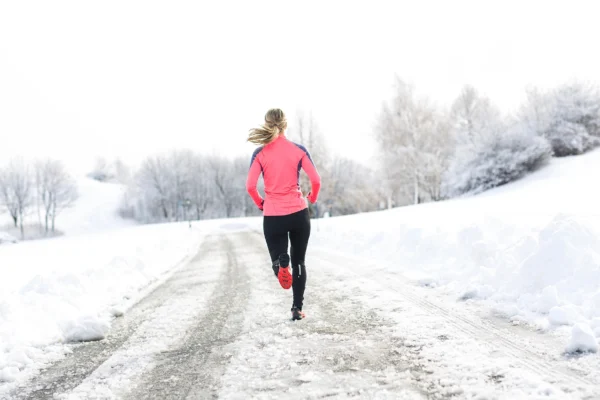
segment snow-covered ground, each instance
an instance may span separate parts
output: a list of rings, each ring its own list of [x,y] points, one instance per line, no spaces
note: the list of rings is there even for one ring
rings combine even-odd
[[[140,228],[129,228],[105,234],[93,234],[77,237],[26,242],[11,246],[3,246],[0,250],[0,265],[2,269],[0,283],[0,381],[10,381],[18,376],[21,369],[34,360],[42,359],[52,353],[64,351],[61,346],[47,346],[65,342],[103,338],[109,328],[112,316],[122,313],[144,293],[139,291],[162,278],[164,273],[176,265],[197,248],[201,234],[191,230],[184,224],[168,226],[151,226]]]
[[[29,241],[0,247],[0,387],[6,391],[12,382],[25,377],[46,360],[54,359],[66,351],[65,342],[103,338],[110,326],[112,318],[122,313],[152,287],[164,280],[170,270],[196,250],[203,235],[199,229],[190,230],[186,224],[175,224],[135,227],[131,222],[121,219],[117,214],[123,186],[96,182],[89,179],[81,179],[79,183],[80,197],[74,207],[65,211],[57,221],[68,236],[38,241]]]
[[[316,398],[419,399],[594,399],[600,396],[599,364],[591,357],[563,357],[556,344],[528,330],[478,317],[460,303],[388,274],[372,274],[370,268],[378,264],[353,255],[313,248],[307,268],[309,282],[305,296],[306,320],[296,323],[289,321],[290,291],[282,290],[270,269],[265,245],[260,233],[247,232],[254,220],[241,230],[238,222],[235,226],[224,222],[219,230],[212,229],[192,260],[173,274],[167,281],[116,321],[109,336],[104,341],[70,346],[73,352],[66,359],[47,368],[34,380],[19,386],[9,399],[187,399],[204,398],[242,399],[312,399]]]
[[[472,197],[360,215],[313,221],[312,245],[363,257],[374,262],[372,274],[401,275],[419,285],[427,286],[454,299],[479,301],[500,315],[518,323],[529,323],[540,329],[566,335],[565,350],[596,350],[600,329],[600,186],[595,178],[600,168],[600,150],[585,155],[571,158],[553,159],[549,166],[517,182]],[[575,343],[569,340],[573,328]]]
[[[163,369],[179,374],[182,368],[156,361],[154,357],[180,357],[179,346],[189,349],[184,364],[192,368],[198,355],[194,339],[215,353],[204,361],[207,385],[220,378],[222,396],[233,398],[248,395],[266,398],[285,392],[288,384],[301,385],[314,396],[362,394],[382,398],[417,398],[412,389],[435,396],[498,398],[562,397],[572,384],[582,386],[570,399],[592,391],[600,380],[595,368],[600,364],[597,353],[570,358],[563,352],[597,351],[600,326],[600,188],[594,185],[593,174],[600,169],[600,150],[586,155],[553,161],[548,167],[515,183],[473,197],[353,216],[315,220],[307,260],[308,275],[307,310],[310,319],[296,329],[279,322],[279,312],[288,311],[287,292],[279,292],[275,282],[262,286],[270,270],[260,235],[231,237],[234,232],[261,231],[261,218],[201,221],[188,228],[187,223],[131,227],[113,215],[119,190],[91,195],[82,204],[98,203],[86,210],[75,208],[65,220],[66,237],[0,247],[0,394],[9,392],[46,364],[71,351],[68,342],[103,338],[114,319],[179,270],[181,275],[164,287],[163,293],[147,301],[156,312],[135,311],[140,331],[120,334],[131,341],[92,374],[80,376],[82,384],[72,393],[94,393],[100,386],[108,399],[132,389],[131,380],[153,381]],[[514,332],[493,322],[495,317],[527,328]],[[230,338],[221,350],[212,338],[225,333]],[[205,261],[188,262],[200,247]],[[90,182],[89,191],[110,188]],[[187,278],[206,286],[185,285]],[[204,240],[220,234],[214,245]],[[250,242],[236,247],[235,239]],[[97,222],[100,232],[91,232]],[[220,321],[221,312],[229,322]]]

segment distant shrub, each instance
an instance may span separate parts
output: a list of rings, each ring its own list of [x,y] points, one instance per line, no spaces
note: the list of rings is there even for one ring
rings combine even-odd
[[[555,156],[562,157],[582,154],[600,145],[600,90],[595,86],[578,83],[563,85],[549,92],[529,91],[528,100],[521,112],[521,117],[537,134],[546,138],[549,142]]]
[[[456,149],[448,170],[444,177],[443,192],[445,197],[455,197],[467,193],[478,193],[517,180],[527,173],[537,169],[548,161],[552,154],[551,148],[547,140],[534,134],[523,127],[515,127],[502,132],[486,135],[480,137],[475,141],[459,145]]]

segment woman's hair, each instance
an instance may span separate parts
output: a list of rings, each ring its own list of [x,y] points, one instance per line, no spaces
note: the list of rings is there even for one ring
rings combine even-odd
[[[269,109],[265,115],[265,123],[259,128],[251,129],[247,141],[259,145],[264,145],[270,142],[274,139],[287,128],[287,121],[284,112],[280,109]]]

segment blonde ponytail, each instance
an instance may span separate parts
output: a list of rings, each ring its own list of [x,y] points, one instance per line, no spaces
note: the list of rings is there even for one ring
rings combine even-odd
[[[265,122],[261,127],[252,129],[250,131],[247,141],[259,145],[265,145],[276,139],[278,135],[284,131],[287,127],[287,121],[285,115],[281,109],[270,109],[265,116]]]

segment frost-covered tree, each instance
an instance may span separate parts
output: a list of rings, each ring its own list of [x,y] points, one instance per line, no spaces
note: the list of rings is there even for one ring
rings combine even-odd
[[[78,197],[78,190],[75,182],[67,172],[63,163],[59,161],[47,159],[47,160],[37,162],[35,168],[35,178],[38,206],[44,212],[44,224],[45,232],[55,232],[56,218],[60,212],[72,205]]]
[[[515,126],[500,134],[491,135],[483,138],[475,144],[468,144],[458,146],[446,176],[444,184],[444,190],[447,197],[455,197],[467,193],[475,194],[516,180],[528,173],[537,169],[545,164],[551,156],[551,148],[546,140],[529,131],[522,126]]]
[[[375,130],[375,137],[379,148],[380,156],[385,174],[385,183],[389,190],[389,198],[396,198],[393,202],[400,205],[403,201],[400,199],[411,196],[413,205],[428,200],[437,200],[439,196],[439,189],[441,173],[445,168],[448,158],[450,142],[449,137],[449,128],[444,116],[426,99],[417,97],[414,92],[414,87],[398,79],[396,82],[395,95],[389,104],[384,105]]]
[[[2,171],[0,178],[0,185],[2,194],[2,198],[4,205],[11,215],[15,226],[19,226],[22,238],[24,238],[24,219],[34,202],[34,187],[30,167],[21,159],[13,159]]]
[[[131,170],[120,158],[116,158],[113,164],[114,166],[115,177],[116,181],[120,183],[125,185],[129,184],[132,178],[131,174]]]
[[[248,168],[246,158],[233,160],[214,156],[202,156],[190,151],[174,151],[170,153],[153,156],[146,159],[136,174],[132,184],[127,191],[126,201],[121,205],[121,215],[133,218],[145,222],[170,221],[224,217],[244,215],[245,180]]]
[[[136,219],[143,222],[175,221],[183,218],[192,219],[223,218],[256,215],[261,215],[246,192],[246,181],[249,168],[249,156],[244,156],[231,159],[226,157],[201,155],[188,151],[179,151],[150,157],[144,161],[128,189],[120,210],[122,216]],[[367,169],[350,160],[338,159],[335,163],[335,173],[332,179],[327,179],[328,185],[323,185],[319,203],[319,215],[328,210],[336,215],[376,209],[380,195],[371,184],[372,175]],[[302,136],[298,133],[293,139],[315,149],[311,153],[321,176],[329,176],[331,168],[327,151],[315,121],[311,118],[301,120],[308,124],[303,127]],[[264,181],[259,178],[258,189],[264,192]],[[307,195],[308,187],[303,190]]]
[[[230,160],[216,156],[208,158],[208,163],[210,167],[210,174],[216,189],[216,194],[225,212],[225,218],[233,217],[236,209],[240,207],[243,200],[241,196],[242,190],[245,186],[245,171],[247,171],[247,164],[244,160],[245,167],[240,170],[241,162],[237,165]]]
[[[351,159],[343,157],[334,157],[329,167],[328,173],[327,184],[324,188],[322,196],[320,194],[321,213],[327,212],[331,215],[344,215],[377,210],[381,194],[373,184],[374,180],[373,172],[365,166]]]
[[[474,87],[466,85],[458,97],[451,106],[450,121],[453,137],[460,143],[469,142],[474,143],[480,136],[489,134],[493,130],[497,130],[501,124],[501,115],[499,111],[491,102],[487,97],[480,96]]]
[[[318,123],[311,112],[307,113],[301,110],[296,113],[296,121],[290,128],[290,138],[300,144],[304,145],[308,150],[317,170],[321,176],[322,182],[321,193],[319,197],[319,204],[324,204],[329,201],[334,201],[329,196],[328,186],[331,181],[328,176],[331,162],[329,150],[323,134],[319,127]],[[309,180],[306,174],[300,174],[300,186],[303,194],[306,195],[310,192],[311,188]],[[317,211],[319,205],[316,206],[308,202],[310,215],[318,217],[322,215],[324,207]]]
[[[114,179],[114,169],[112,165],[103,157],[97,157],[93,170],[87,176],[91,178],[102,182],[109,181]]]
[[[527,94],[527,100],[520,112],[520,118],[527,126],[541,136],[545,137],[550,142],[555,156],[560,157],[581,154],[595,147],[600,146],[600,92],[599,88],[590,84],[574,83],[561,86],[545,92],[538,89],[530,89]]]
[[[7,170],[3,169],[0,172],[0,197],[1,203],[3,207],[9,214],[13,222],[15,228],[18,227],[19,213],[18,203],[15,198],[14,193],[9,183],[8,178]]]
[[[196,156],[194,159],[192,169],[191,191],[190,198],[192,203],[191,205],[194,219],[198,220],[206,217],[209,210],[214,204],[214,196],[215,192],[210,175],[210,165],[206,159]]]
[[[174,151],[169,154],[167,161],[168,168],[166,172],[169,177],[170,184],[168,194],[168,199],[171,206],[171,213],[176,221],[182,220],[187,218],[187,212],[192,203],[188,204],[192,195],[193,176],[195,172],[193,169],[195,164],[195,154],[188,150],[186,151]]]
[[[167,154],[151,156],[144,161],[134,179],[134,188],[128,191],[128,197],[133,204],[122,208],[129,210],[126,214],[133,214],[145,221],[176,221],[187,219],[193,205],[195,168],[197,164],[196,155],[190,151],[174,151]]]
[[[456,146],[443,182],[443,196],[454,197],[467,193],[477,193],[513,181],[538,168],[548,160],[551,154],[550,146],[546,140],[538,136],[528,125],[521,123],[508,124],[503,121],[501,116],[488,99],[481,96],[472,88],[465,88],[452,107],[452,124]]]
[[[168,159],[163,155],[157,155],[146,158],[142,164],[135,178],[135,183],[134,196],[138,199],[137,203],[138,213],[142,219],[148,222],[156,220],[170,220],[172,217],[172,210],[170,204],[170,196],[171,188],[170,175],[168,170],[169,166]]]

